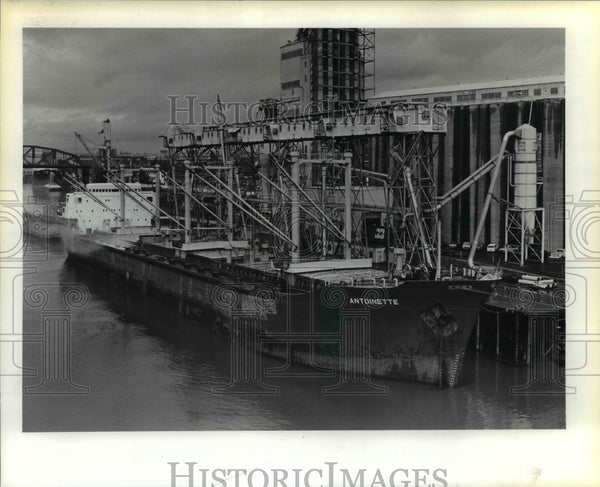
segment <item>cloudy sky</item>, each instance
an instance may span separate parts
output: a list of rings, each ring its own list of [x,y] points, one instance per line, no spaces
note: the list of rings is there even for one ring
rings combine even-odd
[[[122,151],[141,152],[156,152],[162,148],[158,135],[166,133],[169,116],[169,95],[192,95],[212,103],[218,93],[224,101],[254,101],[269,97],[279,97],[279,47],[296,34],[294,29],[30,29],[24,29],[24,143],[55,147],[69,151],[83,151],[73,136],[74,130],[100,142],[99,130],[103,119],[108,117],[112,120],[113,145]],[[376,29],[376,88],[378,93],[390,90],[552,75],[564,73],[564,31],[559,29]]]

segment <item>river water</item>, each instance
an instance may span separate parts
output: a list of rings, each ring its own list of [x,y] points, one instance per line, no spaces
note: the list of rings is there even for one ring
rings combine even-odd
[[[561,394],[545,395],[511,394],[511,386],[527,385],[531,370],[500,363],[484,355],[469,351],[464,365],[463,385],[452,389],[440,389],[422,384],[374,379],[375,384],[387,386],[387,394],[354,396],[323,394],[323,387],[336,384],[336,377],[317,375],[308,367],[292,365],[285,376],[263,377],[267,394],[231,394],[226,387],[231,377],[230,342],[228,337],[210,330],[210,326],[182,316],[164,304],[127,290],[102,276],[73,266],[60,242],[49,243],[30,240],[29,252],[48,257],[32,259],[32,272],[24,276],[24,334],[32,338],[24,344],[23,357],[25,367],[23,405],[23,430],[30,431],[267,430],[374,429],[460,429],[565,428],[565,397]],[[69,332],[70,341],[52,342],[52,349],[40,336],[57,317]],[[261,363],[264,369],[282,368],[281,360],[262,356]],[[40,302],[40,288],[45,296]]]

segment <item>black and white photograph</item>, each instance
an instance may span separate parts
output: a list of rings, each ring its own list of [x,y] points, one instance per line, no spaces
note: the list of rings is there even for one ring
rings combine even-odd
[[[572,440],[586,418],[572,413],[599,384],[597,313],[593,303],[598,248],[597,131],[597,115],[572,114],[586,83],[572,77],[573,22],[460,23],[384,22],[373,15],[306,18],[249,22],[242,12],[264,12],[270,1],[233,14],[230,6],[209,8],[190,2],[170,20],[174,5],[161,19],[151,2],[130,7],[141,18],[122,21],[116,5],[100,9],[109,21],[97,21],[81,2],[80,22],[57,21],[60,5],[12,20],[11,38],[20,48],[2,56],[21,69],[16,90],[21,117],[8,118],[4,92],[2,121],[17,124],[22,137],[10,142],[10,164],[4,151],[1,203],[3,234],[2,394],[17,406],[1,419],[19,418],[1,448],[23,453],[34,444],[62,460],[43,460],[56,475],[44,479],[20,466],[10,468],[8,485],[80,485],[95,474],[74,469],[62,483],[58,471],[76,458],[115,465],[116,476],[103,472],[88,485],[249,486],[348,486],[557,485],[551,464],[575,485],[595,485],[599,474],[586,455],[571,460],[560,438]],[[583,440],[592,459],[599,452],[593,436]],[[510,450],[532,441],[531,457]],[[182,19],[196,7],[207,18]],[[481,478],[496,467],[498,481]],[[590,20],[582,31],[598,32]],[[532,20],[534,7],[522,14]]]

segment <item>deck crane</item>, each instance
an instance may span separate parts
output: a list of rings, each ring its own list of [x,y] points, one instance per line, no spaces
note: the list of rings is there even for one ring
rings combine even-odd
[[[104,165],[100,159],[96,156],[85,141],[82,135],[81,135],[76,132],[74,132],[74,134],[89,154],[92,158],[93,161],[95,165],[95,169],[104,169]]]

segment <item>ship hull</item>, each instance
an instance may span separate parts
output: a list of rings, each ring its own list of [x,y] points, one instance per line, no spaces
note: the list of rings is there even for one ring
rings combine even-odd
[[[344,384],[359,384],[358,390],[372,391],[371,377],[378,376],[450,386],[458,385],[466,346],[480,310],[493,289],[494,281],[404,281],[393,287],[330,285],[323,282],[290,275],[284,277],[204,259],[181,259],[161,256],[137,248],[134,244],[120,248],[99,242],[92,236],[68,234],[65,239],[70,259],[87,267],[102,269],[102,274],[122,279],[130,286],[144,293],[168,301],[180,312],[232,335],[232,354],[244,355],[248,349],[280,357],[288,363],[303,363],[319,369],[341,370]]]

